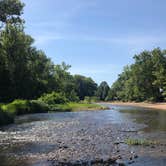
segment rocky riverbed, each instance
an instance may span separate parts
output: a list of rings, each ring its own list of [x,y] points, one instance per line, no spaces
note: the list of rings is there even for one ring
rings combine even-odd
[[[144,132],[148,124],[142,122],[138,123],[135,119],[129,118],[129,114],[124,114],[119,111],[121,109],[111,106],[110,110],[101,111],[68,113],[42,114],[30,115],[23,116],[16,119],[16,124],[7,126],[1,129],[0,134],[0,166],[40,166],[83,165],[94,166],[125,165],[164,165],[166,164],[166,141],[165,143],[166,136],[164,130],[158,130],[154,132]],[[125,140],[129,138],[145,139],[150,140],[157,141],[158,143],[154,145],[128,145]]]

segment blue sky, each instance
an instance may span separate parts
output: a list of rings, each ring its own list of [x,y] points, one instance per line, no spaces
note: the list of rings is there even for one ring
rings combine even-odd
[[[70,70],[72,74],[80,74],[92,77],[98,84],[105,79],[110,85],[117,79],[118,74],[122,71],[124,66],[133,62],[132,56],[146,49],[150,50],[156,47],[165,48],[166,42],[166,0],[22,0],[26,5],[23,16],[26,21],[26,32],[31,35],[32,35],[35,40],[35,45],[38,49],[42,49],[55,63],[60,63],[64,61],[72,66]]]

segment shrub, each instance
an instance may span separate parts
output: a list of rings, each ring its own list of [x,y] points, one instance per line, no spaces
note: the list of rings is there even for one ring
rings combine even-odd
[[[91,96],[85,96],[84,101],[83,99],[82,103],[88,103],[89,104],[94,103],[100,101],[99,98],[100,97],[93,96],[89,97]]]
[[[18,115],[28,114],[33,113],[41,113],[48,112],[49,110],[49,109],[48,105],[44,103],[41,101],[34,100],[30,101],[26,100],[14,100],[13,102],[5,105],[5,104],[1,106],[2,111],[8,113],[8,115],[12,117]]]
[[[7,112],[12,115],[20,115],[28,113],[30,111],[29,102],[30,101],[24,100],[14,100],[13,102],[5,105],[2,105],[1,108],[4,112]]]
[[[53,92],[49,94],[45,94],[38,99],[38,100],[43,102],[49,105],[60,104],[64,104],[68,101],[67,100],[64,94],[60,93]]]
[[[30,112],[33,113],[44,113],[49,111],[50,109],[48,105],[41,101],[37,100],[31,100],[30,103]]]
[[[0,107],[0,125],[4,125],[9,124],[14,122],[14,116],[12,116],[9,114],[7,113],[9,112],[4,112]]]
[[[67,104],[58,104],[56,105],[50,105],[49,107],[50,111],[55,112],[70,112],[72,110],[70,106]]]
[[[84,101],[84,103],[86,103],[90,104],[92,101],[91,102],[91,97],[87,96],[85,96]]]
[[[156,101],[156,98],[155,97],[151,97],[147,99],[147,102],[151,102],[152,103]]]
[[[72,90],[69,94],[65,94],[68,100],[72,102],[78,102],[79,100],[79,98],[74,90]]]
[[[91,99],[92,102],[96,102],[100,101],[99,97],[95,96],[92,96]]]

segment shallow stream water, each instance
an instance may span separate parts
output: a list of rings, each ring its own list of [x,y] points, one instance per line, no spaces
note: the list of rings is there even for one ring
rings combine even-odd
[[[166,166],[166,111],[164,111],[126,106],[122,106],[107,104],[103,104],[108,106],[110,109],[102,111],[93,111],[71,112],[27,115],[17,117],[14,124],[3,127],[0,131],[0,166],[46,166],[57,165],[58,160],[73,163],[76,161],[89,161],[88,165],[93,165],[89,162],[97,158],[103,160],[116,155],[121,155],[126,165],[132,165],[136,166],[141,165],[160,166]],[[135,147],[126,145],[123,141],[128,138],[145,139],[160,142],[159,146],[144,147],[142,146]],[[139,156],[134,161],[129,159],[134,152]],[[118,141],[121,143],[114,144]]]

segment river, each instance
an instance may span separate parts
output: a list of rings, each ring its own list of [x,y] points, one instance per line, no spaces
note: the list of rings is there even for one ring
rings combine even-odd
[[[151,109],[140,108],[129,106],[122,106],[107,104],[103,104],[109,107],[109,110],[99,111],[92,111],[70,112],[59,113],[37,114],[20,116],[15,119],[15,124],[9,125],[0,129],[0,166],[42,166],[65,165],[117,165],[122,164],[135,166],[139,166],[143,165],[148,166],[166,166],[166,111],[155,110]],[[144,139],[157,142],[157,144],[145,146],[141,145],[129,145],[124,141],[128,139]]]

